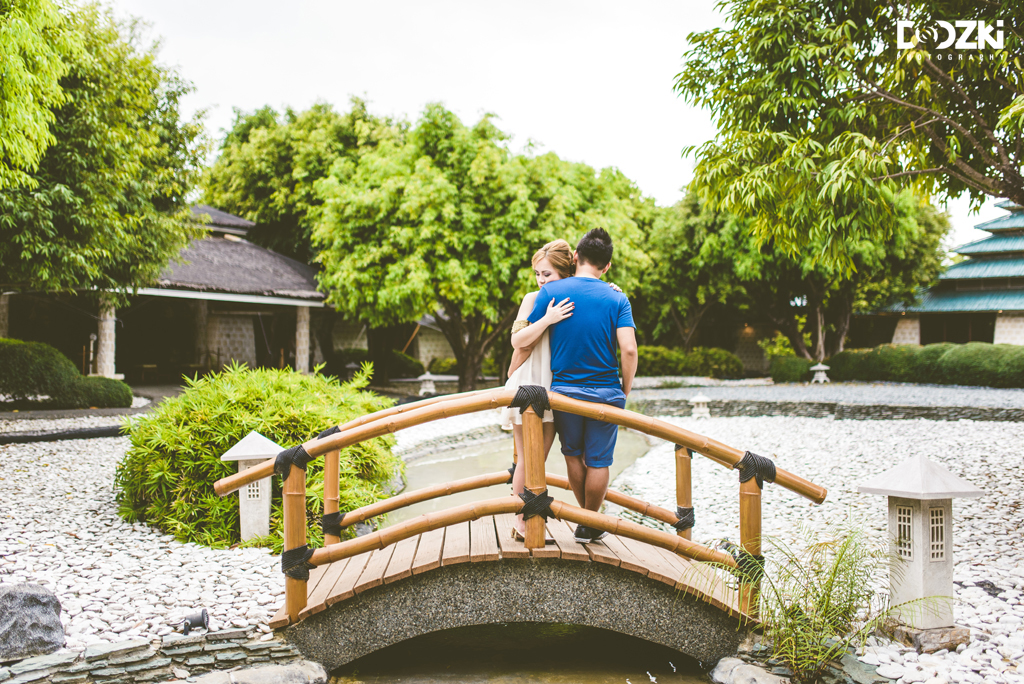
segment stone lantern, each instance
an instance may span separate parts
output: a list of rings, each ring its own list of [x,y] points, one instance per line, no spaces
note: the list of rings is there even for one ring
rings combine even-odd
[[[830,368],[830,367],[820,362],[809,369],[815,373],[811,382],[814,383],[828,383],[830,381],[826,373]]]
[[[420,382],[419,396],[432,395],[436,393],[436,389],[434,380],[435,376],[428,371],[417,378]]]
[[[889,529],[894,555],[903,561],[899,570],[890,574],[890,597],[893,605],[928,597],[950,597],[933,605],[927,603],[909,608],[898,616],[902,622],[917,630],[929,630],[952,627],[954,623],[952,600],[954,593],[953,575],[952,498],[957,497],[981,497],[984,491],[950,473],[947,469],[920,454],[872,478],[858,487],[860,493],[888,496]]]
[[[239,491],[240,525],[241,540],[245,541],[257,536],[268,536],[270,531],[269,526],[271,507],[271,478],[267,477],[247,485]],[[252,431],[220,457],[222,461],[237,461],[239,473],[277,456],[284,448],[255,431]]]
[[[701,393],[697,393],[699,394],[688,401],[693,405],[691,416],[695,418],[710,418],[710,411],[708,405],[710,399]]]

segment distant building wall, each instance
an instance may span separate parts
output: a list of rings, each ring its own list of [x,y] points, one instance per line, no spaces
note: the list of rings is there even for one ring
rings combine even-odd
[[[756,325],[746,325],[738,328],[736,346],[734,352],[738,358],[742,361],[745,371],[756,372],[764,372],[768,370],[769,361],[757,343],[760,339],[769,338],[773,335],[774,330],[768,326]]]
[[[213,365],[226,366],[232,361],[244,362],[251,368],[256,365],[255,332],[253,316],[249,315],[209,315],[207,326],[207,343]]]
[[[436,358],[454,358],[454,353],[447,340],[441,332],[421,326],[415,339],[416,343],[415,356],[425,367],[429,365],[430,361]]]
[[[921,344],[920,321],[919,316],[915,315],[906,315],[900,317],[893,335],[892,344]]]
[[[993,343],[998,344],[1024,345],[1024,314],[1016,313],[1018,314],[998,314],[995,323],[995,329]]]
[[[367,349],[367,338],[365,326],[360,323],[354,323],[345,321],[338,318],[334,324],[332,335],[333,346],[334,350],[349,349]]]

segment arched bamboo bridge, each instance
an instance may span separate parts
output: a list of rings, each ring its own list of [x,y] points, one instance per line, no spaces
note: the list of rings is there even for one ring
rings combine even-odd
[[[331,429],[268,462],[218,481],[214,488],[221,497],[277,472],[283,476],[285,602],[270,624],[276,629],[292,625],[287,634],[305,654],[331,669],[371,651],[418,634],[450,627],[493,622],[569,622],[608,628],[669,645],[706,661],[724,652],[737,637],[736,621],[756,621],[759,578],[762,480],[766,479],[820,504],[827,490],[774,466],[770,461],[657,419],[621,409],[546,393],[551,408],[628,427],[676,443],[677,512],[671,511],[610,490],[606,500],[677,528],[674,534],[558,501],[549,502],[547,521],[540,514],[527,519],[526,543],[514,541],[509,533],[515,514],[531,504],[510,496],[481,501],[422,516],[343,542],[339,539],[341,528],[429,499],[511,481],[508,471],[487,474],[399,495],[344,514],[338,512],[339,450],[365,440],[442,418],[518,404],[528,399],[510,390],[496,389],[433,398],[380,411]],[[734,555],[692,542],[691,458],[695,453],[740,472],[739,497],[740,539]],[[569,488],[566,478],[545,472],[542,423],[534,407],[523,407],[525,485],[529,493],[543,498],[548,486]],[[324,455],[324,548],[306,548],[306,463]],[[662,606],[650,630],[637,629],[639,615],[631,618],[621,612],[626,605]],[[604,540],[586,545],[575,544],[569,524],[581,524],[611,533]],[[736,569],[737,583],[727,582],[716,568]],[[556,540],[545,546],[545,530]],[[700,632],[713,623],[712,636]],[[586,587],[582,596],[569,588]]]

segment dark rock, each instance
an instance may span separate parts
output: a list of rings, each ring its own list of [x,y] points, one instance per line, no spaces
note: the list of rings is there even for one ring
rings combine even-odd
[[[306,661],[300,661],[287,665],[274,665],[236,670],[230,673],[224,672],[214,672],[198,678],[195,684],[327,684],[327,672],[317,663]]]
[[[0,584],[0,662],[50,654],[62,648],[65,642],[63,626],[60,620],[61,604],[53,592],[37,584]]]

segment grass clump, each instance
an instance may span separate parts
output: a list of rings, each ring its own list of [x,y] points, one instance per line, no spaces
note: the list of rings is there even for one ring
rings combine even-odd
[[[130,448],[116,470],[115,482],[120,515],[130,522],[141,521],[155,526],[179,540],[222,549],[240,541],[238,495],[219,498],[213,491],[214,481],[236,472],[236,463],[220,461],[221,455],[253,429],[286,448],[310,439],[326,428],[390,406],[391,400],[360,390],[368,384],[369,369],[366,365],[351,381],[343,383],[318,373],[303,375],[287,369],[248,369],[243,365],[234,365],[221,372],[188,381],[184,393],[164,401],[146,417],[129,423]],[[395,439],[389,435],[348,447],[341,452],[340,511],[345,512],[384,498],[403,462],[390,451]],[[321,517],[323,513],[323,458],[319,458],[308,464],[306,510],[310,545],[322,544]],[[274,476],[272,483],[271,535],[248,545],[270,546],[279,553],[282,543],[281,479]]]

